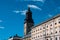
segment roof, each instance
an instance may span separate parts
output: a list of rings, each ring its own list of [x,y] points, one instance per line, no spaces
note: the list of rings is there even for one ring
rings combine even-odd
[[[23,38],[21,37],[16,34],[16,35],[9,37],[11,38],[15,38],[15,37],[19,38]]]
[[[33,27],[34,28],[45,23],[54,19],[60,17],[60,14],[59,14],[55,16],[39,24]]]

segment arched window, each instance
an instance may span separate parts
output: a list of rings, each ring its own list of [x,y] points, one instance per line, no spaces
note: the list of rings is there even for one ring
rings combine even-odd
[[[49,39],[52,40],[52,39],[53,38]]]
[[[57,37],[54,39],[57,40]]]
[[[48,40],[47,38],[46,40]]]

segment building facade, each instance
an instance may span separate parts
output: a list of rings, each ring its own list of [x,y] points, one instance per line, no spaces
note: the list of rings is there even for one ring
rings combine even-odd
[[[9,38],[8,40],[22,40],[24,39],[16,34],[15,36]]]
[[[31,33],[31,40],[60,40],[60,14],[44,22],[42,22],[42,23],[37,25],[32,28]]]
[[[32,17],[32,13],[29,8],[28,11],[27,11],[25,20],[24,25],[24,31],[25,37],[23,38],[27,38],[24,40],[60,40],[60,14],[57,15],[52,18],[45,21],[35,26],[34,27],[34,23]]]

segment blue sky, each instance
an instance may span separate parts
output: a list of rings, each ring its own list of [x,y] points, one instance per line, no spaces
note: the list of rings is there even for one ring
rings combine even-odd
[[[0,0],[0,40],[7,40],[9,37],[14,35],[17,34],[20,36],[23,36],[24,35],[23,30],[24,32],[24,22],[26,10],[27,10],[29,6],[31,10],[33,15],[33,19],[35,23],[35,25],[36,25],[54,16],[58,14],[60,14],[60,0]]]

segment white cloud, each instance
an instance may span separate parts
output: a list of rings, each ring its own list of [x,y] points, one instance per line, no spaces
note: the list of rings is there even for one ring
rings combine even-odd
[[[1,27],[0,25],[0,29],[4,29],[6,27]]]
[[[28,5],[28,7],[37,9],[42,10],[42,9],[35,5]]]
[[[29,1],[36,2],[40,2],[44,3],[46,1],[44,0],[16,0],[16,2],[17,2],[21,1],[19,2],[23,1]]]
[[[46,0],[34,0],[32,1],[37,1],[44,2]]]
[[[24,10],[19,12],[21,12],[21,15],[25,15],[27,10]]]
[[[0,22],[3,22],[1,19]]]
[[[46,1],[44,0],[23,0],[26,1],[38,1],[44,3]]]
[[[20,10],[16,10],[12,12],[17,13],[21,13],[21,15],[25,15],[27,10],[19,11]]]
[[[19,13],[21,12],[19,10],[16,10],[12,12]]]
[[[52,17],[52,15],[50,14],[47,15],[50,17]]]

